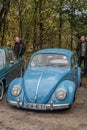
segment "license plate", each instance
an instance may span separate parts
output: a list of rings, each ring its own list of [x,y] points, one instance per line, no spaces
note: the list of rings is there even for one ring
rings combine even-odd
[[[25,102],[24,107],[28,109],[39,110],[46,110],[46,105],[42,104],[36,104],[26,103]]]

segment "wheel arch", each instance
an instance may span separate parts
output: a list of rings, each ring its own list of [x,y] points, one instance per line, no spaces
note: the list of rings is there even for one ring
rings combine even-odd
[[[1,92],[0,96],[0,100],[4,99],[3,98],[5,88],[4,84],[5,86],[5,80],[3,79],[4,80],[0,80],[0,87],[1,85],[0,94]]]
[[[78,66],[78,86],[81,86],[81,80],[82,82],[81,75],[81,70]]]
[[[5,89],[6,87],[6,79],[4,78],[0,80],[0,84],[4,86]]]

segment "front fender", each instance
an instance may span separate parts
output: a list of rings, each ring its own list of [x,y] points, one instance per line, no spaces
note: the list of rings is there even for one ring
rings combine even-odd
[[[23,81],[22,77],[20,78],[14,79],[9,85],[7,95],[7,99],[13,101],[17,101],[18,99],[23,100],[23,95],[24,95],[22,87],[23,85]],[[15,97],[11,94],[12,87],[15,85],[19,85],[21,88],[21,92],[19,96]]]
[[[58,86],[51,98],[52,101],[54,101],[59,104],[65,104],[63,103],[68,104],[66,103],[72,104],[75,97],[76,90],[76,86],[74,82],[69,80],[64,80],[66,81],[61,82]],[[61,88],[65,89],[67,93],[67,95],[65,99],[61,101],[56,98],[56,92],[58,89],[62,89]]]

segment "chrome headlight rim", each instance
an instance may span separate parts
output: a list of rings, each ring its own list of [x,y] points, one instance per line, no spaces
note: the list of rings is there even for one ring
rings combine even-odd
[[[18,85],[14,85],[11,90],[12,97],[13,96],[15,96],[16,97],[20,95],[21,91],[21,87]]]
[[[67,95],[67,93],[65,89],[64,88],[60,88],[56,90],[56,98],[61,101],[64,100],[65,100],[65,99]]]

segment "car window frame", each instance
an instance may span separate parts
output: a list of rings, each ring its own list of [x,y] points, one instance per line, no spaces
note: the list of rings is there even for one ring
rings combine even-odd
[[[75,68],[74,67],[77,66],[77,64],[76,60],[75,55],[72,55],[71,60],[71,68]],[[72,67],[72,58],[74,62],[74,65]]]
[[[10,49],[9,51],[11,51],[12,54],[12,59],[10,59],[10,61],[14,61],[14,62],[17,61],[17,58],[13,50]],[[16,58],[14,59],[14,58]],[[10,52],[9,53],[10,53]]]
[[[10,64],[12,61],[13,63],[16,62],[18,60],[14,52],[12,49],[8,49],[8,50],[6,50],[6,63],[7,65]],[[11,57],[10,58],[11,54],[10,53],[13,53],[12,56],[13,56],[13,58],[14,58],[15,55],[15,59],[11,59]],[[9,61],[7,62],[7,57]],[[7,56],[8,55],[8,57]],[[14,55],[14,56],[13,55]]]
[[[5,51],[2,49],[0,49],[0,52],[1,50],[4,54],[4,62],[3,66],[7,65],[6,64],[6,60]]]
[[[30,65],[32,64],[31,63],[34,56],[41,54],[52,54],[63,55],[67,57],[68,64],[67,69],[70,67],[69,60],[68,56],[64,54],[60,53],[37,53],[39,54],[34,54],[31,58],[28,64],[28,67],[34,67]],[[42,66],[34,66],[37,67],[44,67]],[[62,68],[63,68],[63,67],[59,67]],[[65,68],[66,67],[64,67],[64,68]]]

